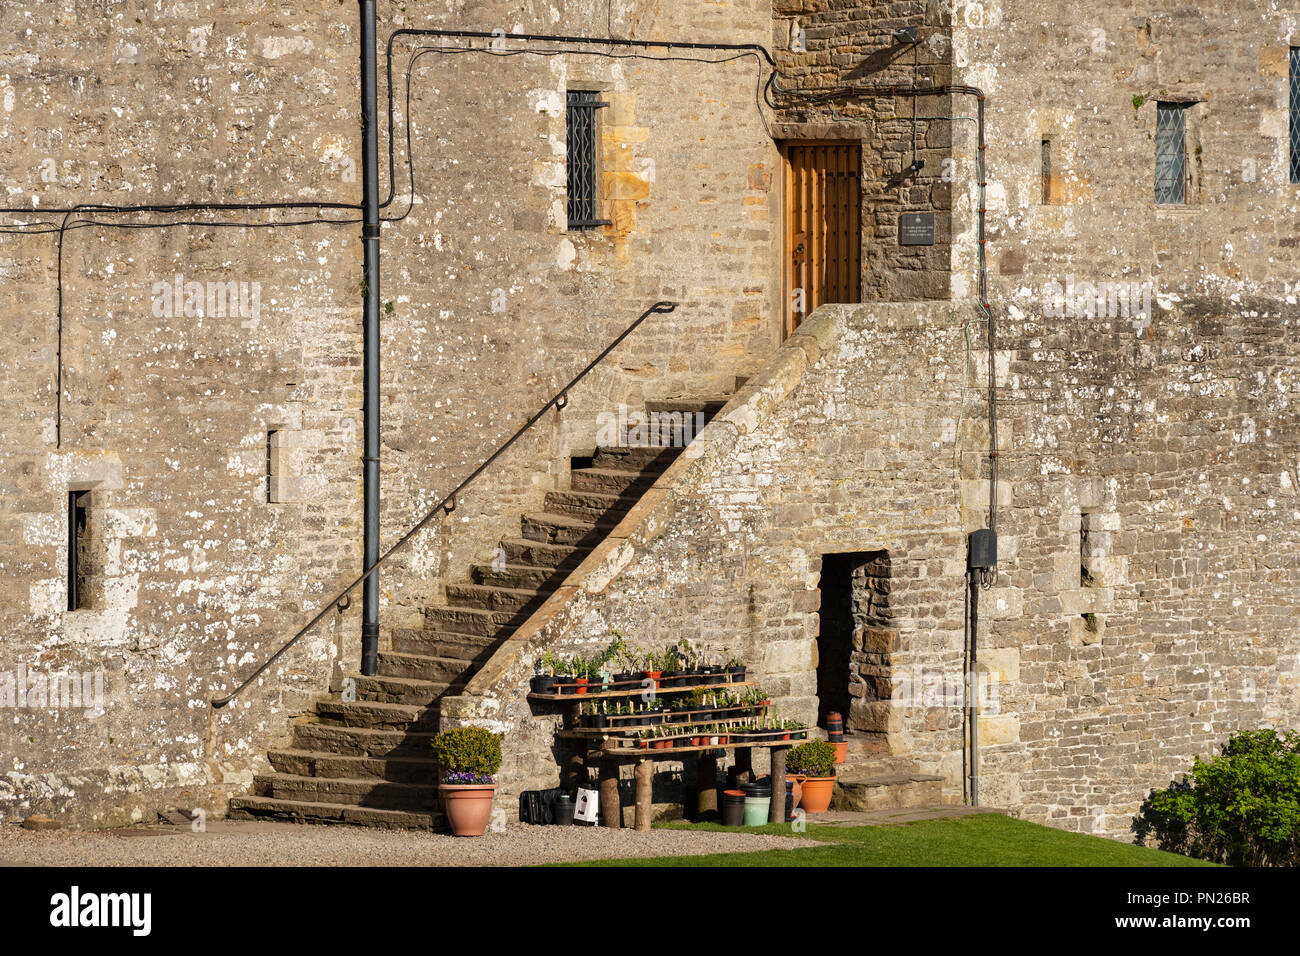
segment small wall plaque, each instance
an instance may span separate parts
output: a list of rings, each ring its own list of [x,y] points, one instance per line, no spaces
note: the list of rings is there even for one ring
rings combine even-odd
[[[900,236],[900,244],[906,246],[930,246],[934,245],[935,236],[934,213],[905,213],[900,216],[899,232]]]

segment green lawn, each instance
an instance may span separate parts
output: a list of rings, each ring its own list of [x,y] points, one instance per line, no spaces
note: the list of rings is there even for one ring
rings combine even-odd
[[[800,836],[823,843],[819,847],[714,855],[584,861],[567,865],[582,866],[712,866],[733,867],[756,866],[872,866],[893,867],[916,866],[1002,866],[1153,867],[1213,865],[1196,859],[1101,838],[1067,832],[995,814],[990,814],[889,826],[843,827],[809,824],[805,833],[792,834],[789,825],[771,824],[761,827],[724,828],[717,824],[670,824],[688,829],[712,830],[727,829],[745,832]]]

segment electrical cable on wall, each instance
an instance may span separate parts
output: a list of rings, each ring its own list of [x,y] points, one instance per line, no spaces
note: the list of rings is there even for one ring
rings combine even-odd
[[[395,147],[396,139],[393,72],[394,46],[399,37],[432,37],[443,39],[483,40],[492,43],[507,41],[606,47],[606,50],[562,49],[497,49],[493,47],[416,47],[408,60],[405,73],[405,118],[408,172],[411,185],[411,204],[415,196],[410,103],[412,70],[417,60],[427,53],[455,54],[480,53],[503,57],[533,54],[545,56],[580,55],[602,56],[608,59],[637,59],[651,61],[723,64],[751,56],[757,60],[760,82],[764,63],[774,70],[756,93],[755,101],[760,121],[770,137],[771,132],[761,108],[763,102],[773,106],[767,93],[775,77],[775,60],[767,49],[758,44],[715,44],[684,41],[680,42],[512,33],[503,34],[467,30],[402,28],[391,34],[386,45],[386,82],[388,94],[388,159],[389,175],[388,194],[379,205],[385,210],[395,199],[396,167]],[[618,47],[665,50],[667,55],[653,56],[642,53],[612,53],[607,50]],[[734,57],[712,58],[692,56],[674,52],[693,50],[735,53]],[[386,218],[385,222],[401,221],[411,212],[410,205],[401,216]]]
[[[487,47],[443,47],[419,46],[414,48],[405,70],[405,127],[406,151],[410,192],[407,207],[400,215],[387,218],[383,222],[399,222],[405,219],[413,209],[416,191],[411,113],[411,84],[413,69],[419,59],[428,54],[455,55],[477,53],[498,57],[515,57],[525,55],[548,56],[588,55],[618,60],[631,59],[655,62],[689,62],[705,64],[724,64],[758,55],[748,51],[721,58],[708,58],[685,56],[657,56],[635,53],[622,54],[591,50],[537,49],[497,50]],[[759,83],[755,91],[755,104],[760,121],[770,138],[771,132],[761,107],[762,61],[759,59]],[[393,142],[390,136],[390,176],[394,175],[394,161]],[[385,205],[393,198],[390,179],[390,198],[380,205]]]
[[[20,223],[0,228],[0,235],[16,235],[23,236],[56,234],[56,357],[55,390],[56,394],[55,449],[62,448],[63,351],[64,311],[63,256],[66,234],[75,229],[94,227],[124,229],[162,229],[186,226],[221,228],[282,228],[320,223],[335,224],[359,223],[361,219],[339,219],[319,218],[280,222],[210,222],[190,219],[150,223],[125,223],[91,219],[69,220],[78,213],[105,214],[171,213],[206,211],[241,211],[359,209],[360,205],[334,202],[295,202],[142,204],[138,205],[79,204],[69,207],[26,208],[22,207],[0,207],[0,212],[15,216],[62,214],[62,219],[57,225],[52,222]]]

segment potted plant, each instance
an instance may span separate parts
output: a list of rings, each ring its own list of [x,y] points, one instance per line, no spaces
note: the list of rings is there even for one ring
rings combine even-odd
[[[582,655],[575,655],[572,661],[573,678],[574,687],[572,692],[578,695],[585,695],[593,667],[593,661]]]
[[[622,638],[618,638],[612,648],[613,652],[612,659],[615,666],[618,670],[613,675],[614,683],[621,685],[630,685],[643,679],[640,667],[640,659],[635,651],[626,644]],[[618,689],[632,689],[626,686]]]
[[[663,673],[663,687],[681,687],[689,684],[690,676],[684,666],[678,645],[669,645],[662,654],[660,660]]]
[[[744,663],[734,656],[726,664],[726,669],[730,682],[735,683],[744,683],[746,678],[747,669]]]
[[[536,660],[534,667],[534,674],[530,680],[530,692],[537,694],[554,694],[557,681],[555,674],[559,663],[555,655],[548,651],[543,656]]]
[[[439,797],[455,836],[481,836],[486,830],[490,817],[496,786],[494,776],[499,770],[502,758],[501,743],[504,735],[493,733],[481,727],[465,726],[438,733],[431,744],[440,775]]]
[[[598,702],[594,702],[589,705],[583,704],[578,706],[583,707],[590,706],[590,710],[584,713],[583,718],[584,726],[591,729],[600,729],[608,726],[609,717],[606,711],[606,702],[602,700]]]
[[[765,713],[770,704],[770,695],[766,691],[759,688],[755,688],[744,695],[742,699],[745,705],[749,706],[757,710],[760,715]]]
[[[574,664],[572,660],[566,660],[556,657],[552,657],[552,668],[555,679],[554,694],[567,695],[575,693],[575,686],[573,678]]]
[[[835,776],[835,747],[825,741],[813,740],[791,748],[786,757],[786,772],[800,784],[801,794],[798,805],[808,813],[823,812],[828,809],[833,791]]]
[[[656,690],[661,686],[662,672],[662,661],[660,656],[652,651],[645,653],[642,659],[643,677],[648,680],[653,680]]]
[[[699,650],[683,637],[677,644],[677,657],[681,658],[681,664],[682,670],[686,671],[686,681],[699,676]]]
[[[698,669],[702,679],[705,684],[712,685],[726,682],[728,678],[724,671],[724,667],[722,664],[712,663],[706,658],[702,658]]]

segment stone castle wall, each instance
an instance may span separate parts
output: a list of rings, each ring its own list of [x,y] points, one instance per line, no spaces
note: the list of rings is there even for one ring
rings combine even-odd
[[[891,181],[911,157],[911,101],[896,98],[773,114],[756,104],[756,60],[418,53],[410,92],[415,198],[407,180],[405,71],[422,40],[396,44],[396,182],[384,234],[384,539],[391,542],[654,299],[681,303],[674,316],[653,318],[384,577],[385,626],[406,625],[567,476],[567,456],[591,451],[600,415],[656,398],[723,393],[766,367],[780,340],[783,306],[779,138],[857,137],[864,143],[864,297],[960,302],[847,310],[754,433],[740,420],[700,484],[678,489],[664,537],[638,542],[625,569],[577,600],[554,640],[595,641],[611,626],[652,641],[677,634],[747,655],[790,713],[812,715],[820,554],[888,549],[897,635],[888,660],[904,676],[960,669],[964,534],[983,523],[987,492],[982,323],[974,320],[974,133],[971,98],[920,103],[921,177]],[[999,319],[1000,577],[986,597],[983,659],[1000,680],[1000,710],[982,725],[985,800],[1058,825],[1118,835],[1138,796],[1239,727],[1295,721],[1297,668],[1293,617],[1294,233],[1300,188],[1286,183],[1286,55],[1300,40],[1298,16],[1266,6],[1192,10],[1164,1],[1139,16],[1109,5],[1049,26],[1029,4],[730,0],[698,4],[572,0],[547,6],[454,2],[439,14],[381,3],[380,38],[405,25],[769,44],[790,84],[911,83],[914,68],[889,39],[897,26],[921,26],[920,80],[975,84],[988,93],[990,284]],[[122,823],[162,806],[221,808],[314,697],[356,664],[359,602],[331,617],[229,711],[206,702],[253,668],[357,571],[360,531],[360,254],[357,225],[218,226],[315,218],[316,212],[243,213],[76,213],[65,237],[0,235],[4,339],[0,517],[0,704],[5,674],[103,671],[106,710],[1,707],[0,815],[48,812],[81,822]],[[357,10],[332,4],[147,4],[125,1],[15,6],[0,12],[0,166],[10,207],[283,200],[358,203]],[[601,89],[602,204],[615,225],[599,235],[563,232],[563,93],[570,86]],[[872,712],[894,742],[960,787],[961,716],[945,706]],[[1175,210],[1152,203],[1154,103],[1163,97],[1191,102],[1191,203]],[[1051,314],[1049,289],[1068,282],[1149,284],[1150,312]],[[90,492],[91,609],[65,611],[67,493]],[[177,279],[247,292],[249,315],[201,315],[159,298]],[[510,710],[527,740],[506,771],[520,785],[551,773],[541,725]],[[900,249],[898,212],[936,211],[936,246]],[[1054,144],[1047,203],[1039,164],[1043,138]],[[488,670],[500,707],[512,676]],[[267,494],[267,432],[278,478]]]
[[[1293,336],[1296,308],[1201,300],[1156,318],[1154,342],[1139,342],[1107,320],[1065,329],[1032,317],[1004,327],[999,355],[999,565],[997,582],[979,597],[981,800],[1040,822],[1122,838],[1141,799],[1241,728],[1293,725],[1300,712],[1300,634],[1293,608],[1298,444],[1292,395],[1300,361]],[[727,409],[579,572],[447,710],[456,718],[507,730],[506,790],[554,785],[553,712],[523,699],[532,662],[542,649],[586,652],[617,633],[645,647],[680,636],[748,662],[780,714],[814,721],[822,555],[888,550],[890,559],[889,705],[864,708],[865,729],[885,733],[891,749],[946,777],[946,797],[962,797],[965,534],[986,523],[988,484],[977,468],[988,447],[978,363],[964,404],[966,305],[880,304],[820,309]],[[1114,356],[1103,369],[1094,360],[1102,348]]]
[[[57,235],[0,236],[6,328],[0,437],[4,462],[0,674],[103,671],[107,714],[5,708],[0,814],[51,813],[77,822],[124,823],[165,805],[220,810],[224,794],[243,792],[295,715],[357,663],[360,599],[325,621],[229,710],[213,711],[207,701],[261,662],[360,570],[361,264],[358,224],[229,229],[215,224],[357,217],[347,211],[72,215],[64,242],[62,344],[57,321]],[[412,622],[473,559],[481,560],[549,490],[567,481],[567,456],[591,452],[599,413],[654,398],[727,392],[775,347],[781,326],[773,274],[776,153],[755,103],[758,71],[753,56],[729,62],[423,53],[414,66],[410,114],[417,195],[412,205],[407,171],[405,71],[417,42],[398,40],[394,53],[397,186],[383,235],[383,541],[394,541],[654,300],[671,299],[680,309],[648,323],[483,480],[382,579],[385,628]],[[357,7],[331,4],[169,4],[165,10],[123,3],[39,4],[4,11],[0,77],[6,204],[24,209],[103,204],[360,200]],[[440,14],[381,3],[379,37],[408,26],[617,35],[741,43],[767,40],[771,10],[756,0],[681,6],[576,0],[529,13],[512,4],[456,4]],[[581,85],[607,91],[601,119],[603,205],[611,230],[564,234],[564,90]],[[69,490],[89,490],[92,609],[66,611],[66,515]],[[245,292],[248,315],[185,314],[185,283]],[[166,229],[111,229],[97,223],[197,222]],[[56,424],[56,360],[62,352],[64,401]],[[169,290],[181,276],[181,300],[166,303],[156,286]],[[60,214],[5,219],[60,224]],[[278,473],[268,496],[267,455]]]
[[[1263,2],[1192,5],[1163,0],[1135,10],[1125,5],[1095,5],[1047,20],[1038,5],[1010,0],[974,0],[953,6],[954,72],[958,81],[980,87],[986,92],[990,277],[995,299],[1041,309],[1049,283],[1148,282],[1158,294],[1287,296],[1296,286],[1295,224],[1300,213],[1300,186],[1288,183],[1288,48],[1300,45],[1300,13]],[[1154,191],[1156,106],[1161,101],[1189,103],[1187,138],[1188,201],[1184,206],[1156,205]],[[953,254],[954,294],[968,296],[973,288],[974,126],[954,123],[957,188]],[[1043,202],[1042,143],[1050,140],[1051,168],[1048,202]],[[956,114],[974,109],[969,97],[954,103]]]

